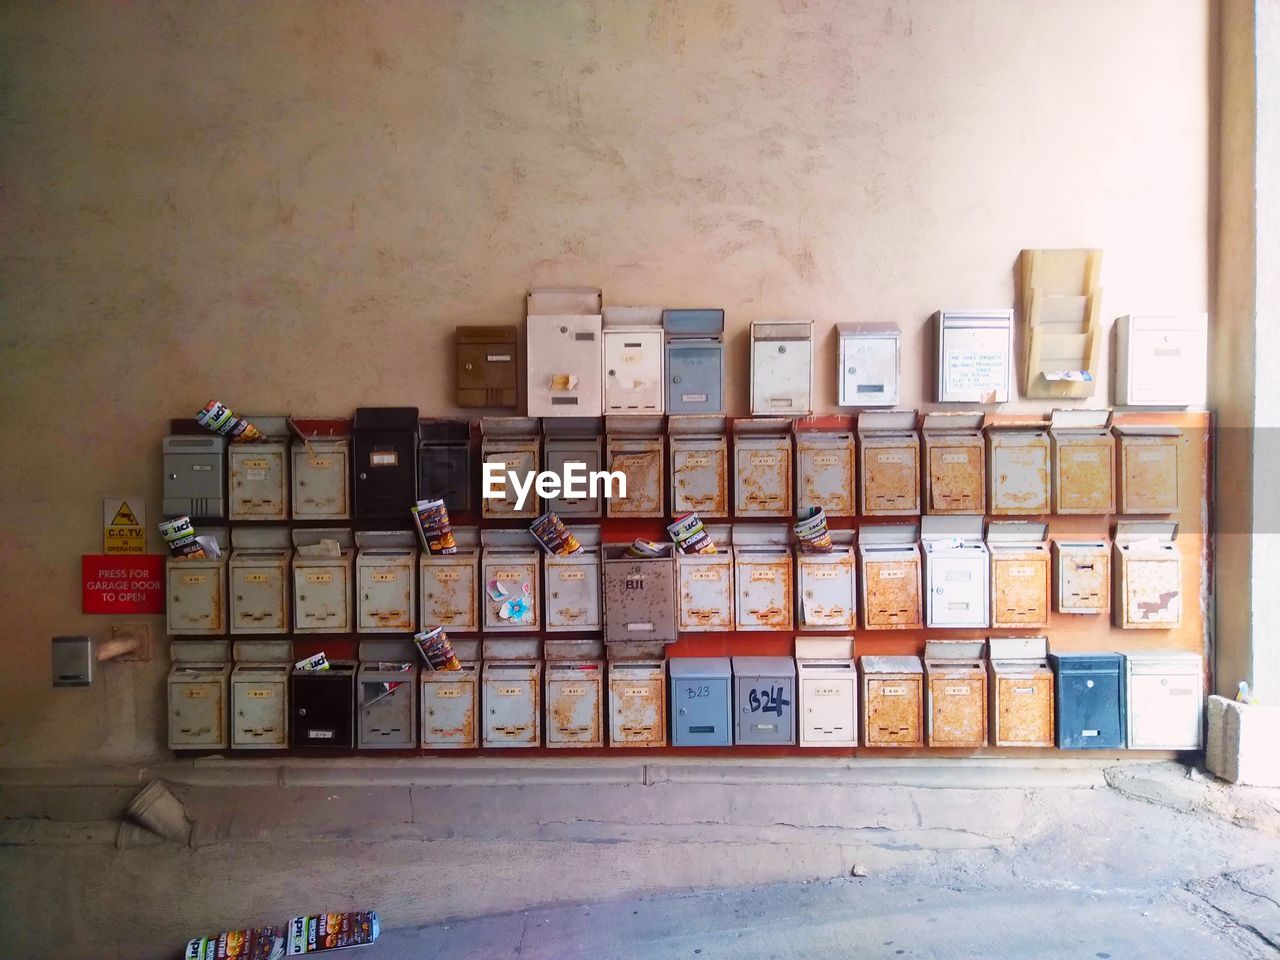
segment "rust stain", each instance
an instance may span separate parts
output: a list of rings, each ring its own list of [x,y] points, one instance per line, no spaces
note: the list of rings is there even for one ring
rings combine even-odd
[[[1115,437],[1107,436],[1057,440],[1056,473],[1056,512],[1060,514],[1109,514],[1115,512]]]
[[[673,515],[697,510],[701,516],[713,518],[728,516],[727,451],[726,443],[722,440],[712,445],[697,449],[686,443],[672,449],[673,466]]]
[[[928,494],[928,509],[931,514],[982,514],[986,512],[986,481],[985,450],[980,436],[962,440],[950,439],[945,442],[926,442],[928,470],[927,480]]]
[[[1156,559],[1125,556],[1122,560],[1123,606],[1121,626],[1126,629],[1167,629],[1180,623],[1181,562],[1176,557]]]
[[[1052,674],[1040,673],[1033,676],[1001,675],[996,678],[996,702],[998,706],[996,719],[995,746],[1054,746],[1054,712]]]
[[[736,500],[736,512],[743,516],[789,516],[792,509],[792,469],[790,443],[787,438],[780,438],[775,442],[765,444],[758,440],[741,442],[737,451]]]
[[[679,596],[678,622],[681,630],[733,629],[733,607],[732,562],[729,556],[721,558],[681,558],[678,562]],[[698,579],[712,575],[715,579]]]
[[[999,433],[991,433],[992,485],[990,511],[993,515],[1046,515],[1050,508],[1050,442],[1047,434],[1005,436]]]
[[[665,745],[665,682],[661,679],[641,680],[624,677],[610,678],[610,699],[613,715],[613,744],[631,747],[657,747]]]
[[[862,512],[867,515],[907,515],[920,513],[919,438],[914,436],[908,438],[883,439],[871,438],[864,440],[862,450],[863,482],[862,487]]]
[[[848,516],[854,513],[853,494],[854,484],[854,443],[851,437],[841,444],[831,438],[815,441],[797,437],[798,509],[821,507],[830,516]]]
[[[879,746],[924,746],[921,731],[921,689],[919,677],[915,675],[895,677],[891,674],[884,674],[868,680],[864,706],[865,716],[865,745],[870,747]]]
[[[1003,552],[992,559],[992,627],[1044,626],[1048,624],[1050,573],[1049,556],[1043,552],[1029,553]]]
[[[1127,514],[1171,514],[1179,512],[1181,506],[1179,493],[1178,472],[1179,447],[1182,439],[1176,436],[1122,436],[1119,441],[1121,462],[1120,512]]]
[[[661,439],[656,439],[651,442],[645,442],[645,448],[640,449],[636,441],[630,441],[623,449],[616,449],[610,445],[610,470],[623,473],[626,477],[627,496],[623,498],[611,498],[607,501],[606,514],[611,517],[627,516],[632,517],[660,517],[664,515],[663,476],[664,455]]]
[[[744,560],[740,554],[738,561],[739,571],[739,628],[762,628],[776,630],[791,630],[793,625],[793,581],[791,555],[788,553],[776,559],[758,559]]]
[[[936,667],[928,664],[930,717],[929,746],[978,748],[987,745],[986,676],[982,667]]]
[[[918,560],[867,560],[865,567],[866,608],[863,613],[867,629],[918,629],[922,627],[920,569]]]

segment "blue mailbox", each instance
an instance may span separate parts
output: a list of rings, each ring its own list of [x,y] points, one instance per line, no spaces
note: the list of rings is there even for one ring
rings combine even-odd
[[[675,414],[717,414],[723,412],[724,350],[723,340],[724,309],[668,309],[663,311],[663,324],[666,336],[667,412]]]
[[[1057,741],[1059,749],[1122,749],[1126,744],[1124,664],[1124,657],[1116,653],[1062,653],[1049,656],[1055,675]]]
[[[789,657],[740,657],[732,657],[736,723],[736,740],[737,744],[789,745],[795,742],[796,669],[794,660]]]
[[[673,658],[669,662],[671,684],[672,744],[676,746],[732,746],[731,685],[732,670],[729,658]]]

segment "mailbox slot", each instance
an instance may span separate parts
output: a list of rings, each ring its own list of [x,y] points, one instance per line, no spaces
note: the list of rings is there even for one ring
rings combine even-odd
[[[979,404],[1008,403],[1013,375],[1013,310],[993,310],[988,311],[939,311],[935,316],[937,370],[935,399],[939,402],[959,402]]]
[[[855,514],[855,442],[851,418],[846,428],[834,430],[808,427],[801,423],[796,424],[795,442],[796,450],[795,513],[798,518],[809,508],[821,507],[828,516],[851,516]]]
[[[605,307],[603,313],[603,413],[611,415],[657,415],[663,413],[665,395],[664,360],[664,335],[662,325],[662,309],[655,307]]]
[[[359,712],[357,743],[360,749],[409,749],[417,745],[416,722],[418,681],[418,656],[411,641],[365,641],[360,648],[361,661],[357,677]]]
[[[461,669],[454,671],[434,671],[424,668],[420,672],[420,726],[422,747],[429,749],[472,749],[480,747],[480,643],[476,641],[453,641],[454,650],[461,663]]]
[[[736,593],[735,604],[737,629],[749,631],[765,630],[788,631],[794,628],[793,596],[793,561],[789,528],[783,525],[752,525],[738,524],[733,529]]]
[[[1056,566],[1055,580],[1056,612],[1070,614],[1104,614],[1110,611],[1111,582],[1109,545],[1104,540],[1087,540],[1077,541],[1055,540],[1052,545]]]
[[[171,750],[199,749],[204,750],[225,749],[228,745],[227,716],[228,686],[231,669],[226,641],[175,641],[169,646],[173,663],[167,678],[168,708],[168,743]]]
[[[988,423],[986,430],[988,449],[989,507],[991,515],[1047,515],[1050,510],[1050,438],[1044,421],[1014,423]]]
[[[795,743],[796,668],[791,657],[739,657],[732,657],[736,725],[735,740],[736,744],[787,745]]]
[[[162,444],[164,470],[162,512],[167,517],[186,515],[196,518],[221,518],[226,516],[225,467],[227,440],[221,436],[197,436],[179,435],[165,437]]]
[[[842,324],[837,325],[839,343],[838,392],[838,405],[843,406],[874,407],[893,407],[899,403],[900,360],[901,331],[897,324],[888,323]]]
[[[1125,658],[1128,748],[1136,749],[1200,750],[1203,744],[1204,686],[1204,661],[1199,654],[1167,652],[1128,653]]]
[[[927,740],[928,746],[975,749],[985,747],[988,741],[987,692],[987,668],[983,657],[984,641],[958,641],[926,640],[924,665],[928,707],[926,713]]]
[[[732,631],[735,625],[734,610],[735,583],[731,527],[727,525],[712,525],[704,528],[718,549],[716,554],[677,554],[675,559],[678,583],[678,628],[680,632]]]
[[[292,671],[292,641],[286,640],[241,640],[234,643],[236,665],[231,675],[232,745],[234,749],[285,749],[289,743],[289,678]]]
[[[1049,618],[1050,570],[1051,553],[1046,539],[1047,524],[1012,521],[999,522],[992,521],[988,528],[987,543],[991,556],[992,626],[998,628],[1017,628],[1027,626],[1047,626]]]
[[[329,437],[311,436],[304,440],[294,439],[291,449],[292,469],[292,516],[298,520],[344,520],[350,517],[350,492],[349,488],[351,445],[350,437]]]
[[[435,420],[423,419],[419,424],[420,445],[418,451],[418,500],[442,499],[451,514],[465,513],[473,510],[470,429],[470,424],[464,420]]]
[[[168,592],[166,611],[167,632],[171,635],[219,635],[227,632],[227,568],[228,530],[223,527],[200,527],[200,535],[213,537],[222,551],[222,555],[216,558],[195,559],[172,557],[166,558],[166,577]]]
[[[602,367],[602,314],[535,314],[530,312],[527,319],[527,414],[538,417],[594,417],[600,415],[602,407],[601,371]]]
[[[258,528],[254,527],[237,527],[231,531],[232,552],[227,563],[229,588],[230,634],[284,634],[290,631],[290,604],[292,547],[289,530],[283,527]]]
[[[599,417],[569,418],[547,419],[543,424],[545,469],[565,479],[567,465],[572,464],[575,476],[581,471],[583,479],[575,482],[575,487],[585,488],[585,495],[569,497],[563,493],[545,502],[545,509],[563,518],[598,517],[602,515],[603,492],[598,488],[593,492],[588,479],[592,473],[600,471],[604,462],[603,449],[603,419]]]
[[[458,552],[445,555],[433,555],[424,551],[419,554],[419,565],[421,622],[424,627],[444,626],[449,633],[475,633],[480,631],[479,600],[481,593],[479,534],[475,527],[454,527],[453,532]]]
[[[1207,399],[1208,318],[1206,314],[1178,317],[1154,317],[1124,316],[1116,320],[1115,396],[1117,405],[1163,406],[1177,407],[1204,406]]]
[[[354,540],[350,529],[316,529],[292,530],[291,536],[295,548],[293,568],[294,632],[302,634],[327,633],[349,633],[353,628],[352,599],[354,560]],[[339,548],[336,556],[316,552],[324,540],[334,541]]]
[[[516,632],[537,632],[542,625],[541,568],[542,553],[527,530],[509,529],[505,530],[482,530],[481,588],[480,599],[483,610],[482,624],[485,631]]]
[[[571,530],[583,548],[581,553],[570,556],[549,555],[544,558],[546,625],[547,632],[586,631],[598,633],[602,628],[600,528],[571,526]]]
[[[921,533],[924,567],[925,601],[925,622],[927,627],[987,627],[990,623],[990,554],[983,540],[983,517],[928,516],[922,518]]]
[[[608,670],[611,747],[661,747],[667,745],[666,726],[666,661],[660,658],[610,659]]]
[[[358,664],[354,661],[330,660],[328,669],[317,671],[293,671],[290,675],[291,745],[343,749],[354,747],[355,712],[355,681]]]
[[[607,544],[603,547],[603,591],[605,620],[604,637],[607,643],[633,641],[671,643],[677,639],[676,628],[675,574],[674,546],[663,543],[663,556],[656,558],[636,558],[627,555],[627,545]]]
[[[1057,410],[1052,412],[1050,430],[1053,453],[1053,510],[1059,514],[1110,514],[1115,512],[1115,469],[1116,443],[1111,428],[1111,413],[1104,410]]]
[[[228,446],[229,505],[228,517],[232,520],[280,521],[288,519],[290,494],[289,470],[290,458],[288,417],[253,415],[246,418],[265,435],[266,440],[249,443],[233,443]]]
[[[1174,427],[1116,425],[1115,432],[1118,438],[1120,465],[1120,514],[1177,514],[1181,508],[1179,474],[1179,453],[1184,441],[1180,430]]]
[[[598,642],[548,642],[546,646],[545,681],[546,724],[546,747],[551,748],[598,748],[604,746],[604,730],[603,711],[605,674],[602,645]]]
[[[858,714],[857,707],[858,680],[852,636],[826,638],[797,637],[795,643],[799,717],[799,746],[804,747],[857,747]]]
[[[833,546],[829,553],[812,552],[801,549],[796,553],[797,613],[799,629],[846,631],[852,630],[856,624],[856,557],[853,531],[831,531]]]
[[[358,550],[355,563],[356,581],[357,632],[365,633],[413,633],[417,628],[417,588],[418,556],[416,535],[408,532],[372,531],[355,533]]]
[[[483,746],[487,748],[500,747],[538,747],[541,742],[541,697],[543,662],[536,655],[539,645],[536,639],[512,642],[504,646],[502,641],[486,641],[484,662],[482,668]]]
[[[1058,748],[1063,749],[1117,749],[1126,747],[1125,717],[1124,657],[1114,653],[1050,654],[1049,659],[1056,676],[1055,688],[1057,712]]]
[[[521,484],[528,482],[530,474],[536,474],[541,468],[541,443],[538,421],[532,418],[484,418],[480,420],[482,471],[484,464],[492,464],[501,474],[503,496],[490,498],[484,492],[486,487],[483,471],[481,476],[482,516],[487,519],[535,519],[541,512],[541,502],[536,492],[536,485],[530,485],[523,508],[517,508],[518,493],[508,474],[515,473]]]
[[[1055,743],[1055,716],[1054,675],[1047,659],[1048,643],[1046,637],[993,638],[989,640],[988,678],[990,686],[990,710],[991,744],[998,747],[1052,747]]]

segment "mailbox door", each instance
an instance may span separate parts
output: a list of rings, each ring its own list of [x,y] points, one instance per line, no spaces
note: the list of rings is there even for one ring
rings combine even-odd
[[[1027,557],[992,557],[992,627],[1042,626],[1047,624],[1049,615],[1048,588],[1049,559],[1047,554]]]
[[[881,678],[868,678],[866,684],[866,712],[864,745],[869,746],[919,746],[923,744],[921,729],[921,690],[919,677],[893,679]]]
[[[646,442],[645,449],[628,449],[610,449],[609,471],[622,473],[626,478],[626,498],[613,497],[606,500],[606,515],[610,517],[664,517],[664,456],[661,438],[655,438],[651,444]]]
[[[599,416],[601,409],[601,321],[599,315],[533,315],[527,320],[527,415],[539,417],[574,416]]]
[[[167,626],[169,634],[219,634],[225,631],[224,619],[226,567],[223,563],[193,564],[189,561],[169,562],[167,569],[167,577],[169,592],[166,608]]]
[[[678,678],[672,680],[673,746],[722,746],[731,744],[729,679],[725,678]]]
[[[225,515],[223,481],[223,453],[219,451],[195,453],[164,453],[163,458],[164,479],[163,490],[164,494],[163,513],[167,515],[187,513],[194,517],[221,517]]]
[[[735,450],[736,475],[735,492],[735,514],[740,517],[765,516],[789,516],[792,511],[792,469],[790,440],[785,437],[766,443],[739,441]]]
[[[483,607],[483,628],[487,630],[510,631],[537,631],[541,625],[541,590],[539,565],[536,556],[508,557],[488,555],[482,559],[482,579],[481,600]],[[507,599],[522,598],[528,605],[528,612],[520,619],[502,617],[501,612]],[[496,600],[487,587],[494,580],[505,589],[507,595]]]
[[[426,748],[471,749],[479,746],[476,725],[476,694],[478,687],[473,677],[467,680],[440,682],[424,680],[421,687],[422,733],[421,745]]]
[[[789,553],[778,556],[755,557],[738,551],[735,569],[737,588],[736,595],[737,628],[741,630],[793,630],[793,591],[791,557]]]
[[[678,595],[678,627],[681,632],[721,631],[734,629],[734,602],[733,563],[731,555],[677,557]]]
[[[910,560],[869,560],[864,565],[866,603],[863,616],[866,629],[915,629],[922,626],[921,615],[920,573],[918,563]]]
[[[416,500],[417,488],[416,468],[417,440],[411,433],[375,433],[365,432],[356,434],[353,441],[354,457],[354,474],[355,516],[359,518],[401,518]]]
[[[169,745],[171,749],[202,748],[216,748],[226,744],[226,718],[224,710],[224,689],[220,683],[201,681],[192,682],[171,680],[169,684]]]
[[[419,499],[443,499],[448,510],[454,513],[471,511],[470,451],[465,445],[423,445],[419,448],[419,468],[418,491]]]
[[[928,462],[929,478],[928,513],[937,515],[960,514],[984,514],[986,507],[986,483],[985,452],[981,443],[963,444],[950,444],[934,442],[928,445]]]
[[[551,631],[599,631],[602,626],[600,593],[601,577],[599,562],[559,562],[554,558],[548,558],[545,562],[546,590],[546,630]]]
[[[353,746],[354,720],[354,687],[350,673],[331,676],[296,675],[291,676],[291,744],[295,746],[317,746],[337,748],[349,748]]]
[[[571,679],[548,679],[546,699],[547,725],[546,746],[551,747],[603,747],[601,684],[600,676]]]
[[[351,630],[351,602],[350,567],[345,564],[301,565],[294,563],[294,595],[295,631],[301,633],[345,633]]]
[[[1100,671],[1060,672],[1058,680],[1059,747],[1065,749],[1107,749],[1124,747],[1125,741],[1121,710],[1119,672],[1112,670]]]
[[[988,589],[986,579],[988,556],[976,555],[967,557],[951,556],[926,556],[926,562],[929,566],[929,588],[926,625],[932,627],[986,627],[988,623],[985,601]]]
[[[985,676],[976,675],[968,677],[929,676],[929,695],[930,722],[928,746],[977,748],[987,745],[987,693]]]
[[[862,450],[862,512],[867,515],[907,515],[920,513],[919,445],[913,438],[896,443],[864,443]]]
[[[810,340],[760,340],[753,343],[752,376],[752,413],[757,415],[772,413],[791,415],[808,413],[811,406],[811,375],[812,345]]]
[[[503,677],[500,665],[496,671],[487,666],[482,695],[485,713],[484,730],[484,747],[537,747],[540,742],[539,713],[538,706],[539,694],[537,682],[528,678],[524,667],[520,667],[518,676]]]
[[[580,467],[586,477],[601,469],[601,457],[599,445],[580,444],[566,448],[548,440],[545,451],[545,469],[563,478],[566,464],[572,463]],[[545,501],[546,511],[554,512],[562,518],[579,516],[588,517],[599,517],[601,513],[601,496],[598,491],[594,497],[590,493],[590,481],[584,480],[581,485],[588,491],[586,496],[569,498],[563,495]],[[632,491],[628,479],[628,494]]]
[[[242,444],[229,447],[230,508],[229,519],[282,520],[288,518],[287,481],[285,450],[284,444]]]
[[[798,555],[797,564],[799,595],[799,608],[797,612],[802,629],[845,630],[854,628],[856,609],[854,583],[854,554],[848,553],[834,560],[826,560],[804,554]]]
[[[413,690],[417,684],[411,671],[399,686],[387,693],[381,681],[360,681],[360,710],[358,734],[358,746],[362,749],[401,749],[413,747],[415,743]]]
[[[238,678],[232,680],[232,706],[234,714],[233,746],[237,748],[282,749],[288,746],[288,724],[285,683],[276,667],[238,667],[237,672]],[[253,673],[262,672],[262,679],[253,679]]]
[[[662,413],[664,386],[662,370],[664,331],[659,329],[642,331],[605,329],[603,333],[604,409],[605,413]]]
[[[362,554],[357,557],[357,631],[377,633],[412,633],[416,628],[416,609],[414,585],[414,554],[384,557]]]
[[[656,560],[650,561],[622,559],[604,562],[605,641],[613,642],[634,640],[660,642],[675,642],[676,638],[674,562],[670,560]]]
[[[1082,613],[1104,613],[1109,610],[1111,586],[1108,555],[1104,552],[1086,556],[1059,553],[1059,612]]]
[[[899,340],[895,337],[841,337],[840,343],[839,406],[895,406],[898,401],[898,356]]]
[[[993,437],[991,460],[991,513],[997,515],[1040,515],[1050,513],[1050,500],[1049,444],[1047,439],[1026,443],[1001,442],[999,438]]]
[[[517,510],[518,495],[514,485],[504,473],[503,480],[504,497],[498,498],[484,498],[482,502],[482,515],[486,518],[536,518],[540,512],[540,501],[534,487],[530,486],[524,507]],[[496,464],[499,470],[514,472],[519,476],[521,484],[527,481],[528,475],[538,470],[538,459],[536,447],[531,446],[521,449],[493,450],[484,452],[483,462]]]
[[[1120,512],[1126,514],[1170,514],[1178,512],[1180,505],[1178,477],[1178,437],[1156,437],[1152,438],[1121,438],[1121,499]]]
[[[848,679],[824,678],[800,678],[800,745],[856,745],[857,729],[855,671],[851,669]]]
[[[703,519],[728,516],[727,451],[724,443],[697,448],[684,445],[672,446],[672,515],[677,516],[690,512],[698,512]]]
[[[1129,747],[1135,749],[1151,748],[1198,749],[1202,743],[1202,700],[1201,679],[1199,675],[1153,674],[1135,674],[1129,679],[1128,714]]]
[[[1053,677],[1049,672],[1029,676],[997,675],[995,682],[997,687],[994,700],[997,709],[994,746],[1035,746],[1046,747],[1054,745],[1054,710]]]
[[[349,474],[348,451],[345,447],[324,447],[309,451],[300,443],[292,449],[293,483],[293,518],[298,519],[343,519],[349,516],[348,478]]]
[[[255,633],[270,634],[287,633],[289,629],[289,606],[285,563],[244,565],[230,561],[228,567],[231,588],[230,597],[231,633]]]
[[[737,711],[736,744],[790,744],[794,742],[794,683],[791,677],[762,678],[758,677],[735,677]]]
[[[665,745],[665,683],[661,677],[630,677],[623,671],[619,674],[616,667],[611,667],[610,684],[610,746],[647,747]]]
[[[517,405],[517,373],[515,342],[476,343],[459,341],[456,350],[457,372],[457,405],[463,407],[511,408]]]
[[[1115,511],[1114,464],[1115,454],[1114,443],[1110,437],[1085,440],[1058,440],[1057,445],[1056,471],[1057,485],[1056,512],[1060,514],[1109,514]]]
[[[1129,557],[1125,563],[1124,590],[1124,627],[1164,629],[1179,625],[1181,612],[1181,567],[1179,558],[1174,555],[1167,558],[1155,559]]]
[[[811,507],[822,507],[827,516],[851,516],[855,513],[854,502],[853,445],[819,447],[797,444],[796,514]]]
[[[449,632],[474,633],[479,631],[478,594],[479,557],[472,557],[466,562],[448,562],[446,558],[434,558],[423,556],[420,562],[422,625],[427,626],[444,626]]]
[[[714,414],[723,410],[723,345],[718,342],[701,342],[691,343],[667,342],[667,369],[668,375],[667,412],[673,414]]]

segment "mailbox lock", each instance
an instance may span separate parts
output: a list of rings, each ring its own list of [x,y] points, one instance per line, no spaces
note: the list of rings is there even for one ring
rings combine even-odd
[[[616,371],[612,369],[611,368],[608,372],[609,377],[610,376],[616,376]]]
[[[561,326],[559,331],[563,334],[568,332],[568,330],[567,326]]]
[[[363,480],[367,479],[367,475],[364,471],[359,474],[359,479]]]
[[[1086,687],[1089,688],[1093,688],[1094,686],[1094,681],[1092,680],[1087,680],[1086,683]]]
[[[177,480],[178,478],[178,474],[176,473],[170,473],[169,475],[169,479],[172,480]]]
[[[298,714],[301,718],[301,716],[306,716],[307,712],[305,707],[300,707],[298,710]]]
[[[784,345],[780,345],[777,351],[781,354],[785,354],[786,352],[786,346]]]
[[[673,375],[672,382],[677,384],[682,382],[682,378],[678,375]]]

